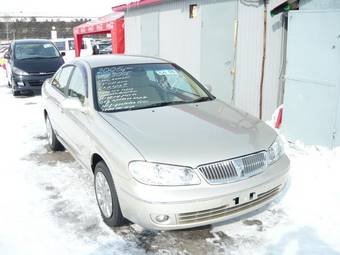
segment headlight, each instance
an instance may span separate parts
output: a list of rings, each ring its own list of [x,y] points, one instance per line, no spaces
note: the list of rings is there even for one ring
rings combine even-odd
[[[140,182],[149,185],[171,186],[186,185],[193,185],[200,184],[200,179],[192,169],[188,167],[176,166],[156,163],[152,163],[141,161],[134,161],[129,164],[129,169],[135,179]]]
[[[17,74],[18,75],[30,75],[28,73],[16,67],[13,67],[12,69],[13,73]]]
[[[267,152],[267,159],[268,165],[270,165],[276,162],[284,153],[284,148],[282,140],[278,137],[277,137],[273,144],[270,146]]]

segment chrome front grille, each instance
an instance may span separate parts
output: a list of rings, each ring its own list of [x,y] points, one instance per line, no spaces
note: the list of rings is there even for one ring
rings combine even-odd
[[[178,224],[184,224],[197,223],[201,222],[215,219],[228,216],[234,214],[241,212],[250,208],[257,205],[262,204],[269,200],[279,193],[281,186],[278,186],[274,188],[265,192],[259,194],[256,199],[247,202],[239,205],[230,207],[229,205],[225,205],[218,207],[206,210],[185,213],[181,213],[177,215]]]
[[[199,166],[198,169],[200,172],[210,184],[220,184],[238,181],[260,173],[262,172],[266,166],[266,153],[265,151],[229,160],[208,164]]]
[[[263,169],[266,165],[266,157],[265,152],[262,152],[258,153],[247,156],[241,158],[244,168],[242,172],[242,175],[252,175],[258,171],[258,170]]]
[[[207,165],[202,166],[198,168],[199,170],[209,182],[210,183],[215,184],[213,183],[218,183],[222,181],[230,181],[236,179],[238,176],[237,172],[234,166],[231,161],[222,161],[224,162],[215,163]]]
[[[44,81],[30,81],[28,82],[30,86],[42,86],[42,85]]]

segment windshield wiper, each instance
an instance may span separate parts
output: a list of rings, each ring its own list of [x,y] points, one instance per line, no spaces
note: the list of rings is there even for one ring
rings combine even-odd
[[[203,96],[205,97],[201,97],[194,100],[189,103],[195,103],[208,101],[212,100],[212,98],[207,96]]]
[[[179,104],[186,103],[188,102],[182,101],[172,101],[170,102],[161,102],[148,105],[140,107],[133,107],[129,109],[126,110],[135,110],[151,108],[160,107],[166,106]]]

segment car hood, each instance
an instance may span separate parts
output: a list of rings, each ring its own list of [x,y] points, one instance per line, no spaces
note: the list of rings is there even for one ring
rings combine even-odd
[[[252,153],[263,150],[267,150],[275,139],[276,135],[275,131],[268,126],[263,122],[218,100],[214,100],[195,104],[187,104],[154,108],[131,111],[112,113],[101,113],[102,117],[121,133],[130,143],[134,145],[147,161],[153,162],[157,162],[196,167],[203,164],[228,159]]]
[[[60,58],[36,59],[31,59],[17,60],[14,62],[14,66],[24,71],[29,73],[52,72],[56,72],[59,68],[62,64],[63,65],[64,61],[61,56]]]

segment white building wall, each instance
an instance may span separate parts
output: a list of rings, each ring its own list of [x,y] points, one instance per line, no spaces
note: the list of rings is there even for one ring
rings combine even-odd
[[[159,13],[157,12],[151,12],[153,13],[148,13],[141,15],[141,53],[142,55],[151,56],[159,56]]]
[[[234,77],[233,72],[235,56],[235,48],[234,43],[235,35],[236,11],[237,1],[220,1],[215,3],[203,4],[200,6],[202,16],[201,47],[201,75],[200,80],[203,84],[211,86],[213,94],[219,99],[230,104],[232,100],[233,83]]]
[[[172,1],[165,1],[164,4],[128,10],[125,15],[126,23],[125,38],[127,54],[143,54],[150,52],[159,57],[174,61],[194,75],[197,79],[202,80],[205,85],[214,78],[209,78],[209,72],[204,73],[202,69],[207,60],[207,53],[203,51],[209,43],[209,38],[202,38],[202,28],[206,23],[202,22],[202,11],[206,5],[219,5],[223,3],[230,5],[231,11],[221,15],[226,15],[225,20],[220,18],[225,26],[227,37],[224,43],[216,44],[222,52],[227,50],[225,60],[225,71],[230,73],[235,66],[235,83],[229,76],[229,82],[225,82],[221,79],[215,79],[213,83],[219,80],[223,81],[223,84],[212,84],[218,97],[227,103],[232,103],[238,108],[248,112],[255,116],[259,117],[260,85],[263,51],[264,9],[262,0],[199,0],[195,1],[187,0],[176,0]],[[263,93],[263,119],[269,119],[280,102],[280,77],[282,57],[282,41],[283,29],[279,15],[271,18],[269,14],[272,5],[278,2],[274,0],[270,0],[268,7],[267,45]],[[157,33],[151,33],[153,29],[144,30],[142,36],[141,32],[143,25],[143,15],[150,15],[151,12],[158,18],[159,22]],[[233,49],[233,26],[231,20],[237,18],[238,24],[235,63],[232,63],[234,54]],[[188,19],[190,3],[195,3],[199,5],[199,15],[194,19]],[[141,41],[147,42],[148,34],[158,41],[153,47],[158,48],[152,51],[149,42],[144,51]],[[233,91],[234,101],[230,100]],[[211,40],[217,40],[213,36]],[[223,86],[227,89],[222,90]]]
[[[188,19],[188,12],[189,5],[178,9],[160,11],[159,22],[160,22],[159,43],[159,51],[161,57],[174,62],[178,64],[191,73],[195,78],[200,79],[200,66],[201,50],[200,52],[201,44],[200,36],[201,26],[201,22],[200,15],[194,19]]]
[[[300,10],[318,10],[335,9],[340,9],[340,1],[338,0],[300,0],[299,4],[300,8]]]
[[[125,17],[125,25],[124,23],[125,29],[125,53],[128,54],[141,54],[141,25],[140,20],[141,20],[140,16],[127,16],[129,17]]]

